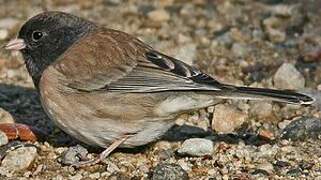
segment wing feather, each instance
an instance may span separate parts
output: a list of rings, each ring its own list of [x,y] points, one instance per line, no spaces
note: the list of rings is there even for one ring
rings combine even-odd
[[[137,39],[125,33],[114,30],[100,29],[82,38],[66,51],[62,57],[53,65],[62,75],[62,81],[69,87],[77,90],[88,91],[95,91],[102,90],[126,92],[149,92],[168,91],[191,90],[220,90],[227,87],[221,84],[211,77],[195,68],[188,65],[183,62],[158,52],[154,50],[150,47]]]

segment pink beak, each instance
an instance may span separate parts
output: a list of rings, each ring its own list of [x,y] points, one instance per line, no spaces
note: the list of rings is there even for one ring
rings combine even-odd
[[[24,49],[26,46],[25,41],[22,39],[16,38],[18,39],[14,39],[8,42],[9,43],[4,46],[4,47],[6,50],[10,50],[17,51]]]

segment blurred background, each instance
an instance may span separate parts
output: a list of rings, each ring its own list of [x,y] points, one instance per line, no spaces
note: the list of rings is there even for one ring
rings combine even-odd
[[[70,170],[55,160],[70,146],[78,143],[55,127],[43,112],[36,92],[19,53],[11,53],[0,48],[0,122],[19,122],[28,124],[43,130],[47,135],[44,139],[36,144],[41,150],[28,169],[21,168],[5,171],[0,167],[0,178],[18,177],[48,179],[63,179],[67,178],[90,179],[108,178],[116,173],[115,177],[143,179],[164,177],[157,175],[160,162],[174,163],[175,165],[164,165],[165,173],[173,174],[178,178],[204,179],[255,178],[314,178],[320,176],[321,168],[319,135],[321,128],[319,106],[302,108],[268,102],[227,101],[227,103],[199,111],[180,118],[177,122],[177,127],[166,136],[177,141],[162,141],[137,152],[117,152],[103,165],[84,170]],[[286,89],[294,89],[315,94],[317,98],[321,97],[317,90],[321,90],[321,0],[161,0],[157,1],[137,0],[0,0],[0,47],[16,36],[22,24],[29,18],[45,10],[63,11],[89,19],[102,26],[123,31],[136,36],[156,49],[197,67],[224,82],[241,85]],[[206,137],[214,142],[210,156],[196,157],[177,154],[177,150],[183,147],[182,141],[192,137]],[[224,133],[223,138],[216,133]],[[284,134],[283,140],[278,139]],[[293,142],[288,139],[299,140]]]

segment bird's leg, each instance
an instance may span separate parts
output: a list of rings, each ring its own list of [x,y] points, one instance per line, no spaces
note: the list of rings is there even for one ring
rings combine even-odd
[[[100,162],[110,155],[111,152],[113,151],[125,141],[130,137],[132,137],[132,135],[125,135],[120,139],[115,141],[106,149],[101,153],[100,153],[98,157],[91,160],[86,161],[82,161],[74,164],[72,166],[79,168],[78,167],[90,166],[96,164]]]
[[[37,139],[33,128],[27,125],[18,123],[2,123],[4,124],[0,124],[0,131],[4,132],[8,138],[9,140],[13,140],[18,139],[25,141],[36,141]]]

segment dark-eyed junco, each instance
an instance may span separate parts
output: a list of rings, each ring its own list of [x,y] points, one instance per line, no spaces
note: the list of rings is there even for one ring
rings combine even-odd
[[[117,147],[133,147],[143,145],[156,140],[174,125],[175,118],[182,113],[216,104],[223,99],[245,99],[266,100],[305,105],[311,104],[314,100],[309,96],[291,91],[286,91],[245,87],[239,87],[220,83],[210,76],[193,67],[188,65],[181,61],[161,53],[129,34],[116,30],[100,27],[89,21],[63,12],[45,12],[31,18],[22,26],[17,39],[12,40],[6,45],[6,49],[13,50],[20,50],[23,55],[27,68],[41,97],[42,104],[49,117],[63,130],[74,137],[90,145],[98,146],[106,148],[97,159],[87,162],[76,164],[78,166],[98,162],[107,156]]]

